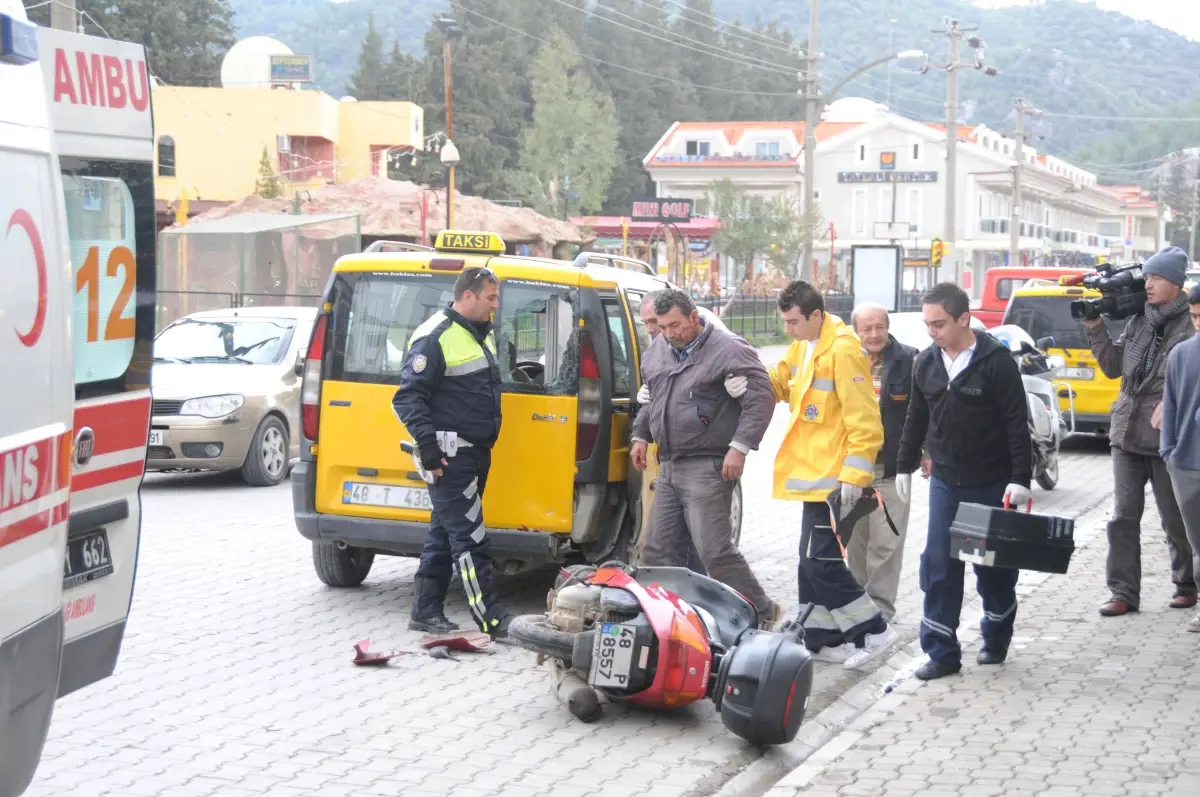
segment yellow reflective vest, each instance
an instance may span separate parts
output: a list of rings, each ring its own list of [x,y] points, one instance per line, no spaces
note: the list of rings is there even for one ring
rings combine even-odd
[[[827,313],[812,356],[805,368],[807,341],[792,342],[782,361],[770,372],[777,401],[787,401],[790,408],[789,424],[774,464],[774,498],[812,502],[823,501],[842,481],[867,488],[873,482],[875,461],[884,439],[879,406],[873,387],[868,356],[854,331],[837,317]]]

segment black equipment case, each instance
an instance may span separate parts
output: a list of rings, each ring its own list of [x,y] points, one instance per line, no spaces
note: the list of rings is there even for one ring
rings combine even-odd
[[[1071,519],[961,502],[950,530],[950,554],[962,561],[978,565],[1061,574],[1066,574],[1075,547],[1073,539],[1074,523]]]

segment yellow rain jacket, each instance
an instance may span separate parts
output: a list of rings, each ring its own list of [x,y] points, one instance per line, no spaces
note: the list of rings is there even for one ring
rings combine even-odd
[[[774,498],[821,503],[842,481],[867,488],[873,482],[875,461],[884,439],[880,410],[871,379],[869,360],[855,332],[836,316],[827,314],[812,357],[805,368],[805,350],[810,344],[806,341],[793,342],[782,360],[770,373],[777,401],[788,401],[790,409],[789,427],[774,461]]]

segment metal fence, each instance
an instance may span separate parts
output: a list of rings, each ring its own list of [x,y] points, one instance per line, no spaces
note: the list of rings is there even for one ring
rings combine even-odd
[[[738,295],[732,299],[705,297],[695,299],[697,306],[703,307],[718,315],[731,331],[744,337],[763,339],[784,335],[782,322],[779,316],[777,294],[759,296]],[[856,304],[856,295],[836,292],[829,292],[824,295],[826,311],[838,316],[846,323],[850,323],[851,315]],[[920,312],[924,291],[904,291],[899,298],[897,312]]]
[[[189,291],[160,291],[156,293],[157,329],[160,331],[174,321],[184,316],[198,312],[246,307],[281,306],[315,306],[320,300],[320,295],[300,294],[283,294]]]

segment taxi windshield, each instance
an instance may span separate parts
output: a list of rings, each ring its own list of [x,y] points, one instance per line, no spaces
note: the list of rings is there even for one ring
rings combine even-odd
[[[1036,341],[1046,337],[1054,338],[1055,348],[1070,349],[1091,349],[1083,323],[1071,316],[1070,310],[1071,296],[1046,296],[1036,297],[1018,296],[1013,298],[1005,315],[1004,323],[1017,325],[1024,330]],[[1127,320],[1112,320],[1105,318],[1104,322],[1112,338],[1115,342],[1123,332]]]
[[[249,364],[272,364],[280,362],[287,350],[295,325],[291,319],[252,319],[248,318],[204,319],[182,319],[171,325],[159,335],[154,344],[154,357],[157,362],[173,362],[189,364],[223,362]]]

